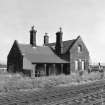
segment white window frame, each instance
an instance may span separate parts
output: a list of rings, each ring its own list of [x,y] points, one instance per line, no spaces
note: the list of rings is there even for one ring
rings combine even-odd
[[[81,61],[81,69],[84,70],[85,70],[85,61]]]
[[[79,63],[78,65],[78,60],[75,60],[75,71],[79,70],[78,69]]]

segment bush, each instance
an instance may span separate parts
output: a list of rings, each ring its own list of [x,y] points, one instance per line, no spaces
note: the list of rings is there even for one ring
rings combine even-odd
[[[87,73],[89,72],[84,72],[83,76],[83,80],[87,80],[87,81],[91,80],[92,81],[101,79],[100,78],[100,73],[99,72],[95,72]]]

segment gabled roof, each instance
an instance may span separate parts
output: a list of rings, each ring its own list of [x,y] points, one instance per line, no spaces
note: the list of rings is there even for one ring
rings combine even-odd
[[[23,56],[24,56],[33,63],[68,63],[68,62],[63,60],[55,54],[51,48],[47,46],[41,46],[33,47],[29,44],[18,44],[18,46]]]
[[[63,41],[63,53],[66,53],[70,48],[71,50],[71,48],[76,41],[80,36],[79,36],[75,39],[71,40]],[[47,44],[47,46],[49,46],[53,48],[54,45],[55,47],[56,43],[57,42],[51,43]]]

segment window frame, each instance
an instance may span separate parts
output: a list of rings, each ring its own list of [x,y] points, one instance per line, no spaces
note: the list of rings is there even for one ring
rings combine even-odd
[[[81,62],[81,68],[83,72],[85,69],[85,61],[83,59]]]
[[[75,71],[78,71],[79,64],[78,60],[75,60]]]

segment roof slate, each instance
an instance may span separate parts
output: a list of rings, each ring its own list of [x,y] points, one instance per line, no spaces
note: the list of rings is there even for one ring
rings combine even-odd
[[[71,40],[63,41],[63,53],[65,53],[69,50],[67,49],[70,49],[77,39],[75,39]],[[46,45],[49,46],[53,48],[54,45],[55,47],[56,43],[50,43]]]
[[[23,56],[24,56],[33,63],[69,63],[69,62],[62,59],[58,56],[55,54],[53,50],[54,50],[54,45],[55,47],[56,43],[50,43],[45,46],[41,46],[33,47],[29,44],[20,44],[18,43],[19,48]],[[67,52],[73,45],[80,36],[79,36],[75,39],[71,40],[63,41],[63,54]]]
[[[32,47],[31,45],[27,44],[18,44],[20,50],[23,56],[24,56],[33,63],[69,63],[67,61],[63,60],[55,54],[51,48],[47,46],[42,46]]]

